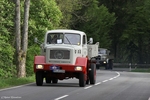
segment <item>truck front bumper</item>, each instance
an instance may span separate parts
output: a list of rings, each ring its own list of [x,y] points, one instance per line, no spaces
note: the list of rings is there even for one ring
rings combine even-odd
[[[34,64],[34,72],[39,71],[39,70],[42,71],[50,71],[58,73],[56,72],[60,73],[59,72],[61,73],[70,72],[86,72],[86,68],[84,66],[72,65],[68,65],[54,64]]]

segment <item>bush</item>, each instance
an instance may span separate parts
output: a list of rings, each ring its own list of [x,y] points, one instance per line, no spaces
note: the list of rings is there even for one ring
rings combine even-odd
[[[5,39],[1,37],[0,40],[0,77],[5,78],[12,77],[16,75],[16,68],[13,64],[13,61],[14,49],[11,45],[4,40]]]
[[[33,68],[34,60],[34,56],[39,54],[40,53],[40,49],[38,45],[34,44],[36,45],[31,46],[28,48],[27,57],[26,66],[27,76],[30,76],[34,74]]]

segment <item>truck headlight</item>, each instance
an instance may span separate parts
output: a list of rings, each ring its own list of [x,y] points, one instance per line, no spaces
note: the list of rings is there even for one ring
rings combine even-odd
[[[106,61],[102,62],[105,63],[106,63]]]
[[[44,68],[43,65],[36,65],[36,69],[43,69]]]
[[[75,69],[77,71],[82,71],[82,67],[80,66],[76,66]]]

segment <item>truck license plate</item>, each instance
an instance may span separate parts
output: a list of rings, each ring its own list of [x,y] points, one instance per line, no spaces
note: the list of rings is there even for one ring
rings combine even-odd
[[[65,73],[65,70],[55,69],[57,70],[53,70],[54,73]]]

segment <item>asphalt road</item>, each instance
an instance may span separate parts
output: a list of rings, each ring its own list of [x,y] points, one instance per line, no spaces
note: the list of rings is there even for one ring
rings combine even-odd
[[[62,81],[58,81],[58,84],[46,84],[45,82],[43,86],[38,86],[37,87],[35,83],[29,85],[16,87],[7,89],[0,90],[0,100],[48,100],[150,100],[150,73],[138,73],[123,71],[111,71],[101,70],[97,70],[97,81],[95,85],[86,85],[86,87],[79,87],[77,79],[71,79]]]

